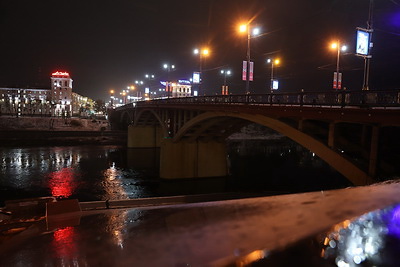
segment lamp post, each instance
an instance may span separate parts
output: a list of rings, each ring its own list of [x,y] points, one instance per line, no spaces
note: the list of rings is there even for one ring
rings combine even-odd
[[[150,99],[152,94],[151,91],[152,93],[152,87],[154,87],[154,82],[150,82],[155,79],[155,75],[153,74],[145,74],[145,77],[148,81],[148,87],[149,93],[147,93]],[[146,95],[146,92],[145,93]]]
[[[114,90],[110,90],[110,96],[111,102],[110,100],[111,104],[111,108],[113,106],[114,94]]]
[[[170,80],[170,71],[175,69],[175,65],[165,64],[164,63],[163,67],[167,72],[167,80],[166,84],[167,98],[170,98],[170,94],[171,88],[169,78]]]
[[[342,50],[343,52],[347,50],[347,46],[346,45],[342,45],[341,46],[340,41],[338,41],[331,44],[331,49],[337,50],[336,70],[336,73],[334,73],[334,77],[333,88],[336,89],[341,89],[341,79],[342,81],[341,74],[339,73],[340,67],[339,69],[340,59],[340,55]]]
[[[222,88],[222,95],[228,95],[228,86],[226,84],[226,80],[227,76],[230,76],[231,75],[231,71],[229,70],[221,70],[220,73],[222,74],[224,78],[224,82]]]
[[[129,85],[131,86],[127,86],[128,92],[134,91],[136,88],[134,85]],[[136,100],[137,102],[138,98],[138,91],[136,90],[137,95]]]
[[[273,82],[274,84],[274,67],[275,65],[279,65],[280,63],[280,59],[267,59],[267,63],[270,63],[271,64],[271,68],[270,85],[270,92],[272,93],[274,89]]]
[[[208,57],[210,52],[208,48],[204,48],[200,49],[196,48],[193,51],[193,52],[195,55],[199,55],[199,77],[198,90],[198,94],[200,94],[202,80],[202,76],[203,58]]]
[[[140,97],[141,99],[141,93],[139,89],[139,86],[143,85],[145,83],[141,80],[135,80],[135,84],[137,85],[136,90],[137,88],[137,101],[138,101]]]
[[[259,28],[251,28],[248,22],[247,24],[243,24],[239,26],[239,32],[242,33],[246,33],[247,37],[247,44],[246,63],[246,78],[245,76],[246,82],[246,94],[249,94],[250,92],[249,85],[250,79],[253,80],[251,76],[250,75],[250,70],[251,70],[250,66],[250,62],[251,58],[250,53],[251,48],[250,41],[252,37],[256,37],[260,32]]]

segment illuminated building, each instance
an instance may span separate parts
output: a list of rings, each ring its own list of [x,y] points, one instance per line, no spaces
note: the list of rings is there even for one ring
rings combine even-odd
[[[184,80],[180,80],[177,82],[170,82],[169,85],[171,89],[172,94],[171,94],[173,98],[186,97],[191,97],[191,85],[190,81]],[[167,84],[167,82],[161,82],[161,85],[162,83],[165,87]]]
[[[68,116],[72,115],[72,80],[68,72],[62,72],[58,71],[53,73],[52,72],[51,81],[51,100],[54,105],[53,114],[57,116],[61,115]]]
[[[51,78],[51,88],[15,88],[8,87],[0,88],[0,115],[25,116],[60,116],[67,117],[81,115],[87,116],[93,108],[94,104],[93,100],[87,97],[82,96],[72,91],[72,80],[69,73],[57,71],[52,73]]]

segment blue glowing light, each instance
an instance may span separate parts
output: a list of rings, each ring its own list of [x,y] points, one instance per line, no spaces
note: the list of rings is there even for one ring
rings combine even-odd
[[[388,233],[388,234],[397,238],[400,239],[400,205],[397,205],[391,210],[389,219],[387,223]]]
[[[391,17],[390,21],[392,25],[396,27],[400,27],[400,11],[398,12],[393,14]]]

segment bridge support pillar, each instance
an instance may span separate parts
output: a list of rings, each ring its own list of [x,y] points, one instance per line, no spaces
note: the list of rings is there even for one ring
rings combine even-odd
[[[214,141],[206,142],[197,141],[193,142],[184,142],[184,141],[175,143],[170,140],[162,140],[160,152],[160,177],[167,179],[190,178],[211,177],[226,176],[228,172],[226,144]]]
[[[128,148],[151,148],[160,147],[160,145],[162,138],[162,132],[160,127],[156,126],[131,126],[131,124],[128,128],[128,139],[127,143]]]

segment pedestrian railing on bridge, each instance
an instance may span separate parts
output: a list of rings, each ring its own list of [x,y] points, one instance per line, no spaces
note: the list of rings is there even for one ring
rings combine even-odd
[[[310,92],[288,93],[251,94],[241,95],[225,95],[205,96],[178,98],[159,99],[148,101],[138,102],[138,105],[145,104],[175,104],[179,103],[184,104],[192,103],[201,104],[253,104],[286,105],[311,106],[352,107],[350,106],[367,107],[382,107],[386,108],[391,107],[400,107],[400,90],[382,91],[351,91],[341,90],[343,91],[325,92]]]

